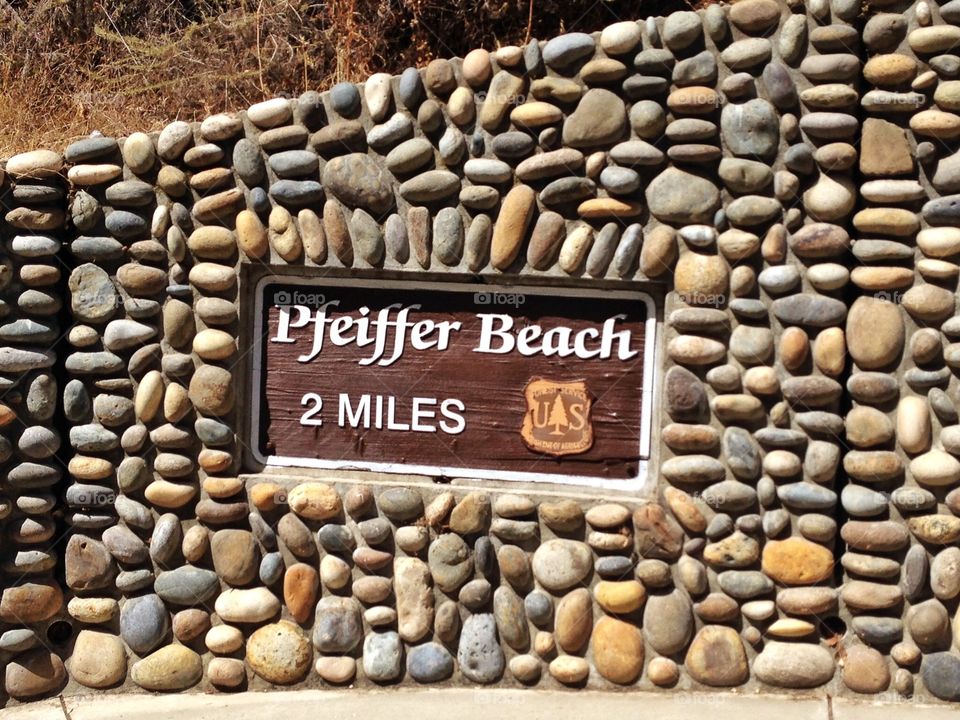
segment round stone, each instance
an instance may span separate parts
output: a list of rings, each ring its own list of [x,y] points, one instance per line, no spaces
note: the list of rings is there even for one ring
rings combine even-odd
[[[891,678],[890,673],[886,660],[882,654],[875,649],[861,645],[847,648],[842,674],[844,684],[853,691],[861,693],[877,693],[886,690],[890,683]]]
[[[572,540],[554,539],[541,544],[534,553],[532,561],[533,572],[539,583],[549,590],[558,591],[566,589],[583,581],[592,570],[593,560],[592,552],[586,544]]]
[[[298,682],[306,677],[312,663],[312,654],[309,642],[295,624],[284,621],[258,628],[249,638],[246,644],[246,662],[256,673],[270,683],[284,685]]]
[[[437,682],[447,679],[452,675],[454,667],[453,658],[447,649],[438,643],[430,642],[410,648],[407,659],[407,672],[416,682],[427,683]]]
[[[594,629],[592,639],[592,647],[594,666],[601,675],[612,682],[627,685],[636,681],[642,672],[644,657],[644,646],[641,632],[635,625],[612,617],[603,617],[597,623]]]
[[[720,202],[719,191],[710,180],[672,166],[665,170],[650,182],[645,192],[646,201],[652,214],[661,221],[683,224],[711,223],[714,212],[719,208]]]
[[[684,662],[685,667],[693,679],[703,684],[716,687],[729,687],[742,684],[749,678],[749,672],[745,649],[737,631],[726,626],[714,625],[706,625],[699,631],[690,646]]]
[[[60,689],[66,683],[67,677],[62,660],[55,654],[45,649],[38,648],[16,656],[6,665],[4,680],[6,693],[17,699],[26,699],[48,694]]]

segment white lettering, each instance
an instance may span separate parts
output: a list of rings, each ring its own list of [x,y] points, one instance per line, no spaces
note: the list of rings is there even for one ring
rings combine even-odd
[[[423,408],[424,405],[434,406],[437,402],[435,398],[414,397],[412,403],[412,420],[411,425],[413,430],[417,432],[436,432],[436,427],[432,425],[425,425],[422,421],[435,418],[436,414],[435,410]]]
[[[509,333],[514,323],[513,318],[508,315],[477,314],[481,321],[481,334],[478,347],[473,352],[500,354],[504,354],[512,351],[514,344],[514,339]],[[491,344],[495,336],[501,341],[498,348],[494,349]],[[493,323],[499,319],[501,326],[495,330]]]
[[[370,354],[357,361],[359,365],[388,367],[401,359],[408,346],[416,351],[434,350],[441,352],[449,349],[456,333],[462,330],[462,322],[430,319],[412,320],[411,313],[421,309],[421,305],[404,306],[398,303],[380,308],[373,317],[369,307],[363,306],[357,310],[357,316],[348,313],[332,316],[332,310],[340,305],[338,299],[323,303],[316,311],[305,305],[278,305],[279,315],[276,333],[271,342],[289,344],[297,342],[295,330],[314,325],[311,352],[298,356],[297,361],[303,363],[310,362],[320,355],[328,338],[333,347],[370,347]],[[518,326],[515,318],[509,314],[478,313],[479,337],[472,352],[502,355],[516,352],[525,357],[540,355],[551,357],[606,360],[614,357],[621,361],[631,360],[641,353],[631,348],[632,334],[629,328],[617,329],[617,323],[626,319],[625,313],[606,318],[600,327],[585,327],[575,332],[571,327],[560,325],[547,328],[535,323]]]
[[[351,401],[348,393],[339,393],[339,403],[338,426],[343,427],[348,426],[354,428],[363,427],[368,430],[370,426],[370,414],[371,398],[369,394],[365,394],[361,396],[356,411],[351,406]]]
[[[445,419],[441,420],[439,424],[441,429],[448,434],[461,434],[465,429],[466,424],[464,418],[460,413],[465,412],[465,406],[463,402],[458,399],[452,398],[448,398],[441,403],[440,411]],[[453,424],[448,424],[445,420],[451,420]]]

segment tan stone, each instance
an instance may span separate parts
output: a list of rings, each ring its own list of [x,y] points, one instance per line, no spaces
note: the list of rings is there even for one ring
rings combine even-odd
[[[72,678],[84,686],[92,688],[104,688],[112,686],[122,681],[126,674],[127,658],[123,643],[118,636],[108,633],[82,629],[77,636],[72,654],[68,663],[68,670]]]
[[[904,130],[891,122],[876,118],[867,118],[863,121],[860,154],[860,171],[868,176],[882,176],[911,174],[914,170],[913,154]]]
[[[297,626],[290,622],[281,620],[280,622],[262,627],[252,634],[246,644],[246,662],[255,672],[270,683],[285,685],[296,683],[303,679],[309,670],[312,659],[312,646]]]
[[[838,377],[844,370],[846,359],[846,345],[844,333],[841,328],[828,328],[821,331],[815,339],[813,354],[814,363],[824,374],[833,377]]]
[[[910,454],[922,453],[929,449],[931,444],[931,419],[926,399],[916,396],[905,396],[900,401],[897,408],[897,438],[902,448]]]
[[[719,96],[714,89],[703,86],[690,86],[674,90],[667,98],[667,106],[673,111],[678,113],[699,114],[706,114],[715,111],[719,103]]]
[[[236,345],[233,337],[228,333],[222,330],[209,328],[200,331],[193,339],[193,351],[201,358],[205,360],[223,360],[232,356],[236,351]]]
[[[593,602],[589,591],[583,588],[578,588],[565,595],[557,605],[555,621],[555,634],[558,645],[568,653],[577,653],[588,643],[593,625]]]
[[[189,237],[187,243],[189,248],[194,255],[201,258],[221,260],[230,258],[234,254],[237,244],[232,231],[227,228],[216,226],[203,226],[196,229]]]
[[[804,330],[794,325],[785,329],[781,336],[778,354],[784,366],[789,370],[794,371],[801,367],[809,355],[809,338]]]
[[[853,220],[854,226],[863,234],[880,234],[898,237],[906,237],[911,236],[919,230],[919,216],[914,212],[900,208],[879,207],[864,209],[855,214]]]
[[[728,290],[729,280],[729,271],[722,257],[689,251],[681,254],[674,273],[674,291],[689,305],[706,305],[715,306],[723,303]]]
[[[236,240],[241,251],[252,259],[262,258],[267,252],[269,248],[267,230],[255,212],[251,210],[242,210],[236,217]]]
[[[706,519],[689,494],[677,488],[669,487],[664,489],[664,497],[670,510],[682,526],[690,533],[701,533],[706,529],[707,523]]]
[[[934,138],[940,140],[948,140],[960,137],[960,116],[952,113],[931,109],[921,111],[911,116],[909,123],[911,129],[916,135]]]
[[[199,682],[203,674],[202,660],[196,652],[182,645],[167,645],[134,664],[131,671],[131,677],[134,682],[144,689],[158,691],[179,691],[192,686]]]
[[[342,514],[342,502],[335,489],[331,486],[324,483],[311,482],[297,485],[290,492],[287,499],[292,511],[302,517],[313,520],[328,520]]]
[[[536,192],[527,185],[517,185],[508,192],[502,203],[494,228],[491,249],[491,263],[497,270],[507,270],[519,253],[536,208]]]
[[[677,250],[676,233],[672,227],[664,225],[658,225],[646,235],[641,249],[640,268],[642,273],[651,278],[656,278],[669,271],[677,256]]]
[[[352,680],[356,673],[356,662],[354,658],[346,656],[323,656],[316,659],[315,670],[320,677],[327,682],[335,684],[343,684]]]
[[[190,401],[187,390],[183,386],[176,382],[172,382],[166,387],[163,400],[163,408],[164,418],[169,422],[176,422],[180,420],[190,411],[191,407]]]
[[[886,444],[894,435],[894,428],[886,414],[870,406],[859,406],[850,410],[845,419],[846,438],[854,446],[860,448],[868,448]]]
[[[97,458],[77,455],[71,458],[68,464],[68,471],[75,478],[79,480],[99,480],[109,477],[113,471],[113,466],[108,460],[101,458]]]
[[[192,484],[172,482],[168,480],[159,479],[150,483],[144,491],[145,498],[155,506],[168,509],[177,509],[182,507],[192,500],[197,493],[198,488]]]
[[[875,55],[866,62],[863,68],[863,76],[870,83],[881,86],[897,86],[909,82],[916,76],[917,64],[913,58],[900,54],[899,53]]]
[[[274,510],[277,506],[281,496],[285,498],[286,494],[278,484],[269,482],[259,482],[250,487],[250,499],[256,508],[262,511],[269,511]]]
[[[854,302],[847,316],[846,333],[848,351],[861,370],[880,369],[896,361],[902,353],[905,340],[905,330],[899,307],[893,303],[884,299],[862,296]]]
[[[888,266],[857,266],[850,273],[850,280],[861,289],[871,291],[877,291],[903,289],[912,285],[914,280],[914,273],[912,268]]]
[[[551,676],[560,682],[566,684],[576,684],[581,682],[586,679],[589,674],[590,666],[586,660],[580,657],[565,655],[557,658],[550,662],[549,669]]]
[[[646,592],[644,586],[635,580],[613,581],[604,580],[597,583],[593,591],[597,603],[605,610],[613,614],[627,614],[638,610],[643,604],[646,598]]]

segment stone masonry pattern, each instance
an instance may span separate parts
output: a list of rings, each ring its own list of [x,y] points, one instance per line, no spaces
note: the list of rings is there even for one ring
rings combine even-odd
[[[4,164],[0,312],[0,655],[5,703],[94,688],[227,692],[283,685],[375,687],[400,683],[592,688],[788,690],[960,701],[960,319],[956,306],[960,251],[960,2],[742,0],[489,51],[334,87],[121,139],[92,135],[58,152],[35,149]],[[254,276],[270,273],[571,285],[596,289],[644,289],[664,301],[652,493],[611,497],[506,484],[269,471],[249,465],[242,438],[252,344],[244,322]]]

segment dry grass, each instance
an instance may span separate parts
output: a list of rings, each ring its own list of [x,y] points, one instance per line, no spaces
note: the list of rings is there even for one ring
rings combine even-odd
[[[379,70],[398,72],[410,64],[423,64],[435,57],[461,56],[473,48],[522,43],[531,37],[546,38],[567,30],[593,31],[619,19],[644,17],[685,6],[684,0],[327,0],[321,3],[292,0],[125,0],[97,2],[93,0],[0,0],[0,157],[35,147],[59,148],[95,129],[113,135],[160,128],[173,119],[200,119],[211,113],[238,109],[265,98],[283,94],[295,96],[307,89],[323,89],[340,80],[358,81]]]

